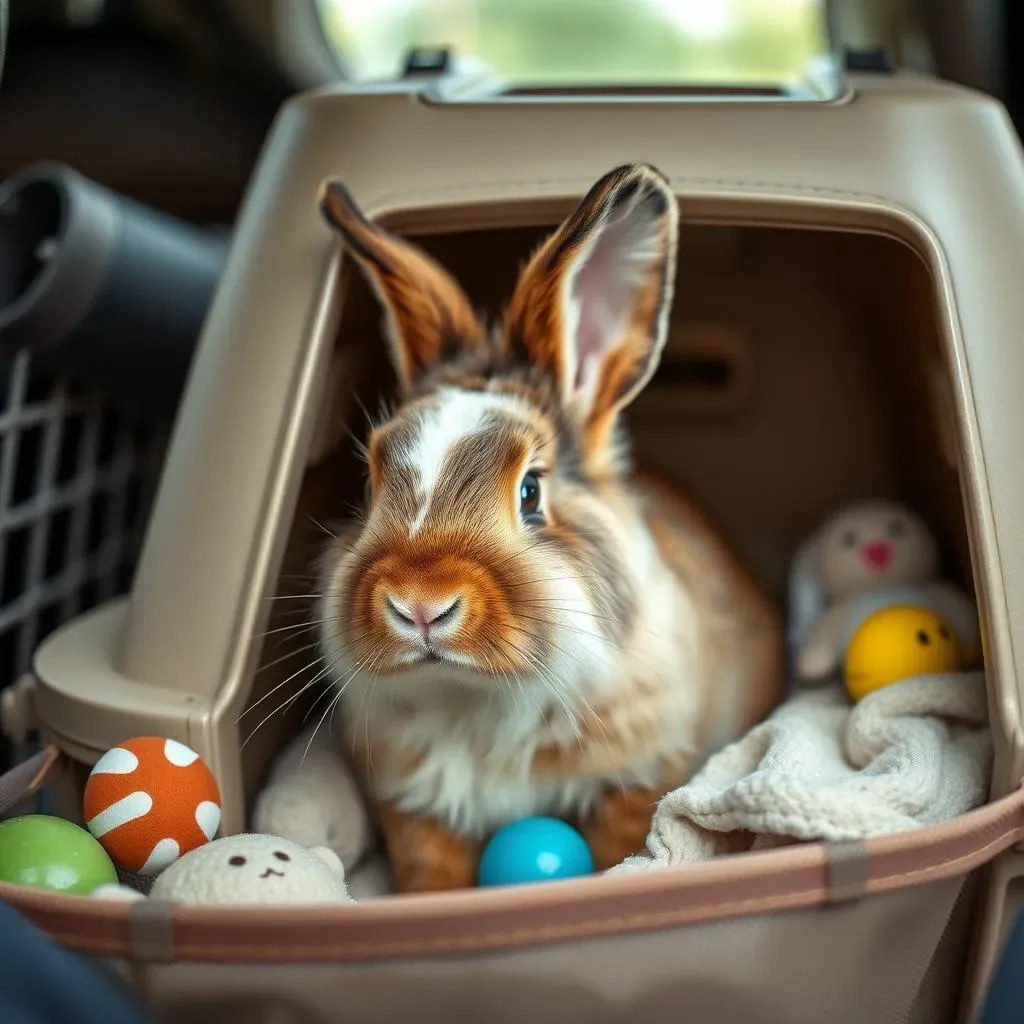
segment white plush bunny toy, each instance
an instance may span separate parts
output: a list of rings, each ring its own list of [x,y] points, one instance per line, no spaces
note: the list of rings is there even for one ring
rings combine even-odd
[[[925,606],[946,620],[964,648],[975,648],[980,639],[976,608],[964,592],[952,584],[938,578],[939,556],[936,542],[922,520],[903,505],[888,501],[865,501],[844,507],[827,520],[803,545],[794,560],[790,588],[790,648],[798,681],[818,681],[830,678],[840,669],[849,638],[863,620],[878,609],[900,603]]]

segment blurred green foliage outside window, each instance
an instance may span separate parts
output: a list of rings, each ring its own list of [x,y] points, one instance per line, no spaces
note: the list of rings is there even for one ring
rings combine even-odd
[[[483,61],[499,78],[519,86],[559,85],[752,84],[787,84],[801,81],[805,67],[828,51],[822,0],[317,0],[325,33],[348,77],[361,82],[394,78],[401,73],[407,51],[413,47],[451,46],[455,52]]]

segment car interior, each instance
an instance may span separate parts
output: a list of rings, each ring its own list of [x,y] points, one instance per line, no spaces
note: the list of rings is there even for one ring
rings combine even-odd
[[[451,1020],[631,1020],[651,1011],[725,1021],[878,1021],[1003,1023],[1022,1013],[1024,729],[1015,650],[1014,441],[1017,294],[1008,287],[985,308],[990,264],[1010,275],[1024,232],[1024,10],[1002,0],[0,0],[0,897],[44,933],[54,955],[111,963],[119,1001],[93,980],[25,1020],[378,1021],[427,1007]],[[695,503],[684,546],[712,527],[778,614],[779,677],[770,712],[695,756],[686,778],[643,793],[643,844],[595,876],[585,815],[621,814],[636,780],[578,819],[542,803],[477,839],[474,892],[439,883],[464,854],[465,835],[410,812],[419,791],[376,793],[369,715],[356,700],[340,768],[316,744],[333,733],[339,699],[370,657],[329,660],[359,612],[355,587],[322,590],[327,553],[378,523],[380,430],[407,402],[416,335],[441,308],[437,361],[465,355],[446,297],[454,280],[505,360],[501,325],[525,268],[538,266],[555,231],[571,239],[544,267],[584,266],[619,215],[629,243],[667,203],[679,216],[637,242],[621,312],[614,287],[600,297],[617,331],[648,307],[642,266],[672,236],[657,279],[672,303],[638,330],[657,353],[622,418],[633,462]],[[920,559],[877,598],[841,576],[872,515],[891,532],[862,556],[881,571]],[[306,866],[317,896],[246,897],[238,880],[266,855],[270,881]],[[464,594],[435,616],[389,597],[392,628],[428,639]],[[833,782],[829,824],[769,827]],[[896,628],[877,616],[907,609],[919,649],[888,674]],[[497,751],[478,739],[457,785],[476,795]],[[413,781],[452,727],[395,756]],[[558,280],[558,325],[571,337],[578,275]],[[481,370],[485,395],[534,395],[535,371],[497,387]],[[603,606],[572,619],[571,645],[601,629]],[[868,797],[899,806],[880,826],[857,816]],[[0,1006],[39,1006],[0,973]],[[184,894],[218,851],[223,882]],[[614,157],[628,181],[616,200],[601,197]],[[41,849],[72,881],[62,889],[34,864]],[[823,734],[787,752],[786,731],[813,723]],[[564,400],[563,431],[597,390]],[[728,595],[705,614],[720,627],[737,609]],[[185,823],[145,835],[154,808]],[[454,757],[422,792],[451,788]],[[728,775],[749,754],[757,785]],[[861,653],[862,691],[849,689],[853,650]],[[423,519],[387,542],[405,552]],[[684,558],[693,594],[708,580]],[[641,592],[656,576],[636,563]],[[423,293],[410,305],[406,272]]]

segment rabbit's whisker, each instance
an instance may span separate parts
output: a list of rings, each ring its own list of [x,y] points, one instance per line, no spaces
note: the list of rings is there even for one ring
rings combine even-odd
[[[320,530],[328,536],[334,539],[337,539],[337,535],[330,530],[311,515],[306,517]]]
[[[582,735],[579,730],[578,718],[573,712],[558,688],[558,682],[550,674],[542,662],[531,653],[513,643],[505,638],[500,639],[510,647],[524,660],[533,666],[539,680],[544,684],[545,688],[560,704],[577,741],[582,747]]]
[[[581,608],[574,608],[553,604],[552,602],[563,600],[562,598],[540,598],[529,600],[517,600],[517,604],[527,607],[534,606],[541,606],[546,610],[564,612],[568,614],[581,615],[606,621],[621,624],[621,618],[602,614]]]
[[[522,613],[516,613],[517,618],[539,623],[559,629],[567,630],[580,635],[606,643],[611,642],[608,638],[597,632],[579,627],[566,623],[559,623],[554,620],[535,616],[526,615]],[[557,650],[561,649],[549,641],[550,645]]]
[[[368,700],[364,718],[364,746],[366,758],[366,768],[368,775],[373,773],[372,747],[369,737],[370,723],[377,682],[379,678],[378,670],[387,649],[382,645],[379,649],[377,656],[370,669],[371,681],[369,690],[365,691],[360,703],[360,713],[362,713],[364,701]]]
[[[260,666],[255,674],[259,675],[278,664],[291,658],[303,652],[319,646],[323,643],[338,638],[344,633],[343,629],[324,637],[319,637],[315,640],[311,642],[289,651]],[[357,640],[362,638],[360,636],[354,639]],[[295,639],[293,636],[287,639]]]
[[[268,713],[253,729],[241,744],[240,749],[244,748],[267,722],[278,714],[286,711],[294,702],[300,696],[319,681],[329,670],[330,665],[301,687],[296,694],[291,695]]]
[[[601,717],[594,709],[578,686],[566,677],[556,682],[548,669],[548,678],[552,680],[554,686],[563,686],[568,689],[575,698],[582,704],[584,709],[594,720],[607,736],[608,731]],[[568,658],[570,662],[578,666],[581,664],[577,656],[552,642],[546,641],[550,646]],[[603,662],[610,668],[614,668],[607,661]]]
[[[293,631],[303,628],[310,629],[331,621],[336,617],[328,616],[321,619],[310,621],[312,622],[292,624],[274,628],[258,634],[254,634],[253,639],[258,639],[284,632]]]
[[[337,705],[349,684],[365,663],[366,659],[362,660],[352,671],[338,690],[333,700],[329,702],[324,713],[317,723],[312,733],[300,760],[300,765],[304,762],[320,728],[327,717]],[[323,695],[317,699],[318,703]]]
[[[553,583],[573,581],[586,583],[595,581],[599,578],[593,576],[566,575],[526,580],[513,580],[510,585],[513,587],[523,587],[545,583]]]
[[[340,656],[330,662],[310,680],[276,707],[260,721],[242,743],[240,749],[245,746],[265,723],[279,713],[286,711],[293,704],[311,687],[326,676],[344,657]],[[320,655],[276,685],[243,711],[235,721],[236,726],[246,714],[295,678],[324,661],[324,656]]]

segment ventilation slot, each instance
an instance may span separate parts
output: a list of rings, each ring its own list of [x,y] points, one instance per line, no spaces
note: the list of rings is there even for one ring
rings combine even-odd
[[[690,415],[713,417],[734,415],[744,403],[750,391],[751,371],[749,352],[741,336],[730,328],[712,327],[687,327],[673,332],[668,341],[657,372],[643,401],[645,414]]]
[[[698,354],[692,357],[678,356],[663,362],[658,373],[658,383],[662,386],[670,386],[690,389],[695,388],[717,391],[728,390],[733,386],[735,377],[734,366],[729,359]]]

